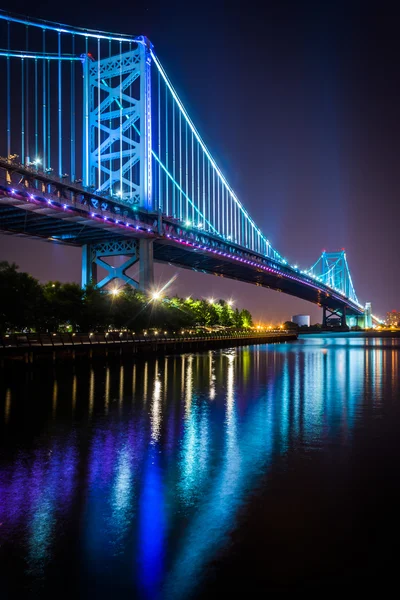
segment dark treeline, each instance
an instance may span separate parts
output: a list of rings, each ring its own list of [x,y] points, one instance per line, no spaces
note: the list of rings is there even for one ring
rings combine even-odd
[[[211,303],[206,300],[184,299],[176,297],[151,300],[147,296],[127,285],[119,290],[117,296],[90,286],[83,290],[78,284],[72,283],[49,282],[44,285],[27,273],[19,272],[16,265],[0,261],[0,333],[11,331],[54,332],[71,331],[103,331],[110,328],[127,329],[138,332],[148,328],[158,328],[170,331],[176,331],[182,328],[209,327],[217,325],[241,329],[253,326],[250,311],[234,309],[224,300]]]

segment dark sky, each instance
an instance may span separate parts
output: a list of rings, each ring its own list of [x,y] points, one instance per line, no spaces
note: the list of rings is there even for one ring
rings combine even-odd
[[[81,26],[148,36],[190,114],[235,191],[274,246],[293,263],[305,268],[313,264],[323,249],[334,251],[345,247],[359,301],[371,301],[376,315],[400,307],[400,280],[397,264],[400,252],[399,229],[400,72],[397,16],[391,4],[358,2],[221,2],[217,0],[115,3],[53,2],[31,3],[16,0],[2,2],[3,9]],[[320,311],[312,305],[278,293],[218,278],[180,270],[174,289],[179,294],[209,295],[235,298],[239,306],[246,306],[265,321],[285,320],[298,311],[311,314],[314,321],[320,320]],[[12,260],[40,279],[80,280],[80,250],[17,238],[0,237],[0,258]],[[164,282],[177,270],[158,266],[157,278]]]

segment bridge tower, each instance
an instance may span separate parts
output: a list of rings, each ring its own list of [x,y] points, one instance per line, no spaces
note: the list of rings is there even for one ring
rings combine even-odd
[[[83,171],[83,184],[98,195],[106,195],[115,198],[119,204],[151,212],[153,208],[152,181],[152,130],[151,107],[151,46],[148,39],[141,37],[134,49],[114,56],[94,57],[87,53],[81,56],[83,68],[83,145],[82,149]],[[112,241],[105,243],[84,245],[82,251],[82,287],[92,282],[102,288],[115,279],[120,279],[146,292],[152,287],[154,280],[153,251],[153,240],[149,238],[129,241]],[[123,255],[128,259],[119,267],[110,266],[105,259]],[[128,276],[126,271],[139,261],[139,282]],[[107,276],[98,282],[97,265],[107,270]]]

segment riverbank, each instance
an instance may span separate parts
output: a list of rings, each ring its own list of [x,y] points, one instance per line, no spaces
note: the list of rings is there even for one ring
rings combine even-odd
[[[55,361],[74,360],[84,358],[92,359],[97,357],[128,356],[136,356],[154,354],[171,354],[202,351],[206,350],[247,345],[296,341],[297,333],[283,332],[266,333],[258,334],[253,333],[210,334],[198,336],[194,335],[184,336],[138,336],[129,332],[113,332],[98,334],[16,334],[0,337],[0,364],[4,366],[8,361],[22,361],[26,363],[32,363],[38,360],[50,360]]]

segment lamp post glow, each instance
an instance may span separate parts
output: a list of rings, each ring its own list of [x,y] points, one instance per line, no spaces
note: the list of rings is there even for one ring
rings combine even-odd
[[[111,289],[110,293],[115,297],[119,295],[120,291],[118,288],[114,288],[112,289]]]

